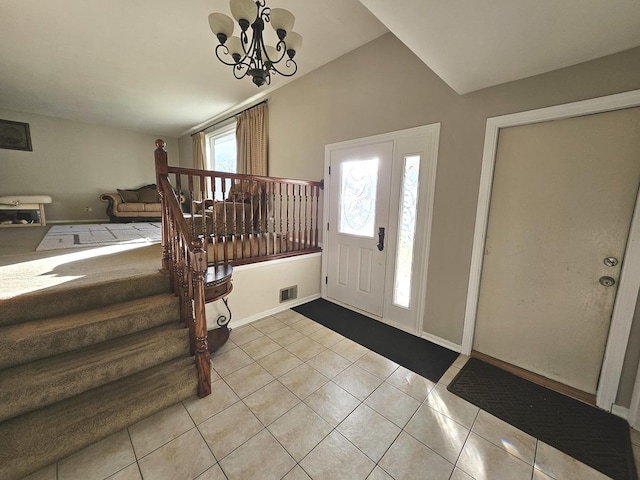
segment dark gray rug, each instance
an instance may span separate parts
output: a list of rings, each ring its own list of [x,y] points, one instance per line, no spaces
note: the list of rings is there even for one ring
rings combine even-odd
[[[484,410],[616,480],[637,480],[637,476],[630,439],[629,427],[626,421],[609,413],[533,383],[475,358],[471,358],[448,387],[450,391]]]

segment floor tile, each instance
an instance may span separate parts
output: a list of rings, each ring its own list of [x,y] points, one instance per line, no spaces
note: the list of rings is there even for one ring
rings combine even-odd
[[[214,354],[211,358],[211,362],[214,369],[222,378],[237,370],[253,363],[254,361],[245,351],[238,347],[221,354]]]
[[[372,472],[367,478],[367,480],[395,480],[377,465]]]
[[[399,366],[398,364],[375,352],[370,351],[358,359],[356,365],[383,380],[384,380],[396,370]]]
[[[457,461],[459,455],[471,431],[449,418],[426,405],[422,405],[411,419],[405,428],[405,431],[453,464]]]
[[[359,400],[333,382],[328,382],[304,400],[306,404],[310,407],[331,425],[335,427],[342,421],[360,404]]]
[[[375,462],[379,461],[390,446],[400,433],[401,429],[366,405],[362,404],[347,417],[337,428],[340,433]]]
[[[401,366],[394,371],[385,381],[419,401],[421,403],[435,386],[435,384],[429,380]]]
[[[324,346],[307,337],[301,339],[286,346],[286,349],[301,359],[301,360],[306,361],[320,353],[326,349]]]
[[[202,475],[198,476],[196,480],[228,480],[222,471],[222,470],[218,464],[216,464],[203,473]]]
[[[533,467],[486,440],[473,433],[471,433],[463,449],[456,466],[477,480],[530,480],[533,474]]]
[[[221,354],[238,347],[239,346],[230,339],[226,339],[228,340],[213,353],[216,354]]]
[[[140,460],[139,465],[144,479],[162,480],[189,479],[195,478],[216,463],[215,459],[199,432],[195,428],[166,444]]]
[[[534,470],[532,480],[558,480],[551,477],[549,476],[539,470],[534,468]]]
[[[332,427],[310,408],[302,402],[271,424],[268,428],[271,433],[296,461],[299,461],[307,455],[319,442],[331,432]]]
[[[106,480],[143,480],[137,463],[134,463],[113,475],[107,478]]]
[[[297,397],[277,380],[276,380],[245,398],[244,402],[259,420],[266,426],[270,424],[299,403],[300,399]]]
[[[457,468],[455,468],[450,480],[475,480],[471,476],[461,470]],[[534,480],[535,480],[535,476],[534,475]]]
[[[289,309],[272,315],[272,316],[278,319],[287,325],[292,325],[304,319],[308,319],[308,318],[293,310]]]
[[[350,361],[330,350],[325,350],[307,361],[306,363],[310,365],[329,378],[333,378],[351,365]]]
[[[195,423],[197,425],[232,405],[241,399],[239,398],[223,380],[218,380],[212,383],[212,393],[206,397],[202,398],[195,396],[188,399],[183,402],[188,412]]]
[[[338,333],[330,329],[324,328],[315,331],[309,335],[310,338],[328,348],[335,344],[344,339],[344,337]]]
[[[250,356],[255,360],[258,360],[263,357],[280,349],[282,345],[280,345],[268,337],[264,336],[242,345],[241,348]]]
[[[386,382],[383,382],[365,401],[364,403],[398,426],[403,428],[421,404],[417,400]]]
[[[247,366],[230,374],[224,379],[234,392],[241,398],[243,398],[261,388],[274,380],[274,377],[266,371],[263,367],[256,363]]]
[[[602,480],[610,478],[603,474],[541,441],[538,441],[534,467],[543,473],[556,479],[569,480]]]
[[[452,364],[452,366],[459,369],[463,367],[469,359],[470,357],[467,355],[459,354],[455,361]]]
[[[392,445],[378,465],[395,479],[412,480],[440,480],[449,478],[455,466],[406,433],[402,432],[398,438]]]
[[[460,371],[458,368],[451,366],[442,376],[439,380],[438,383],[444,385],[444,386],[448,386],[455,377]]]
[[[268,334],[269,339],[270,338],[282,346],[286,346],[305,337],[303,334],[289,326],[285,326],[285,327]]]
[[[185,407],[181,404],[176,404],[149,417],[129,427],[129,432],[131,440],[133,444],[135,455],[139,459],[184,433],[192,429],[195,425]]]
[[[352,365],[333,379],[334,382],[357,398],[362,401],[377,389],[376,388],[382,383],[382,380],[375,376],[363,370],[359,367],[355,365]]]
[[[640,431],[637,430],[633,428],[630,428],[630,436],[632,444],[640,446]]]
[[[269,316],[251,323],[251,326],[258,330],[264,334],[268,334],[275,331],[280,329],[286,326],[286,324],[282,322],[274,316]]]
[[[277,378],[303,363],[299,358],[284,348],[282,348],[260,359],[258,362],[264,368],[272,375]]]
[[[309,335],[318,330],[324,328],[322,325],[316,322],[305,317],[299,321],[292,325],[292,327],[305,335]]]
[[[58,480],[84,480],[103,479],[119,471],[135,462],[134,451],[127,430],[123,430],[72,455],[58,462]]]
[[[22,479],[23,480],[57,480],[57,465],[54,463]]]
[[[269,432],[268,430],[264,429],[239,448],[222,460],[220,464],[225,474],[229,480],[279,480],[295,466],[295,462],[285,450]]]
[[[365,347],[347,338],[346,338],[335,344],[331,346],[330,349],[335,352],[352,362],[356,362],[359,358],[366,354],[369,350]]]
[[[240,346],[251,341],[264,336],[264,333],[256,329],[252,324],[248,324],[241,327],[232,329],[230,333],[230,338],[236,345]]]
[[[284,385],[302,400],[303,400],[326,383],[330,380],[329,379],[308,365],[303,364],[279,378],[280,382]]]
[[[473,432],[529,464],[533,465],[535,455],[537,440],[530,435],[484,411],[481,409],[472,428]]]
[[[218,461],[230,453],[264,428],[262,424],[243,402],[239,402],[223,411],[201,424],[198,428]]]
[[[424,402],[435,410],[440,412],[457,422],[470,429],[474,422],[479,411],[479,408],[463,399],[451,393],[442,385],[437,385],[430,393]]]
[[[311,480],[310,478],[304,471],[300,466],[296,465],[282,480]]]
[[[365,480],[375,466],[373,462],[340,434],[335,430],[330,434],[306,456],[300,464],[308,475],[315,480]]]

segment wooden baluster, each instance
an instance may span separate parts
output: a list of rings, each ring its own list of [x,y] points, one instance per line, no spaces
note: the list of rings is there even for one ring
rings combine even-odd
[[[297,250],[302,250],[302,185],[298,184],[299,207],[298,216],[298,229],[297,246]]]
[[[279,229],[277,233],[279,240],[279,252],[277,253],[281,253],[284,251],[283,244],[284,240],[283,235],[284,234],[283,227],[283,217],[282,194],[282,183],[280,182],[278,183],[279,195]]]
[[[202,398],[210,394],[211,390],[210,354],[208,348],[207,329],[205,307],[204,277],[207,267],[207,256],[199,240],[194,240],[193,258],[194,262],[192,266],[193,282],[193,299],[195,323],[195,338],[196,350],[195,357],[198,374],[198,396]]]
[[[226,205],[227,192],[226,194],[226,177],[221,177],[222,207],[222,231],[218,234],[222,236],[223,256],[224,262],[225,264],[229,262],[228,253],[227,222]]]
[[[319,226],[320,222],[319,215],[319,204],[320,188],[318,187],[314,187],[315,191],[316,207],[316,222],[315,235],[313,247],[317,248],[319,244]]]

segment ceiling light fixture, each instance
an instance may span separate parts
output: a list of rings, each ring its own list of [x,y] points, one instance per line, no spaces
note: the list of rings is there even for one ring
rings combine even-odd
[[[250,75],[254,84],[259,87],[265,84],[270,84],[272,74],[279,74],[286,77],[292,76],[298,71],[294,57],[301,47],[302,37],[297,33],[292,31],[295,19],[294,15],[285,9],[267,7],[265,0],[230,0],[230,7],[232,15],[240,27],[240,36],[233,36],[234,20],[223,13],[213,13],[209,15],[210,28],[220,42],[215,51],[216,55],[221,62],[232,67],[234,75],[238,80]],[[275,46],[265,44],[263,36],[265,23],[270,23],[277,35]],[[247,32],[250,26],[253,32],[250,40]]]

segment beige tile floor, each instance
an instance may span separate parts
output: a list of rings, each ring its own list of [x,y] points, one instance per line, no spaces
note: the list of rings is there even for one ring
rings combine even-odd
[[[233,330],[227,344],[212,357],[213,394],[203,399],[192,398],[171,407],[26,478],[30,480],[176,480],[327,479],[514,480],[584,480],[608,478],[589,467],[449,393],[445,387],[467,359],[460,356],[437,385],[290,310]],[[640,450],[640,434],[632,432],[636,459]]]

